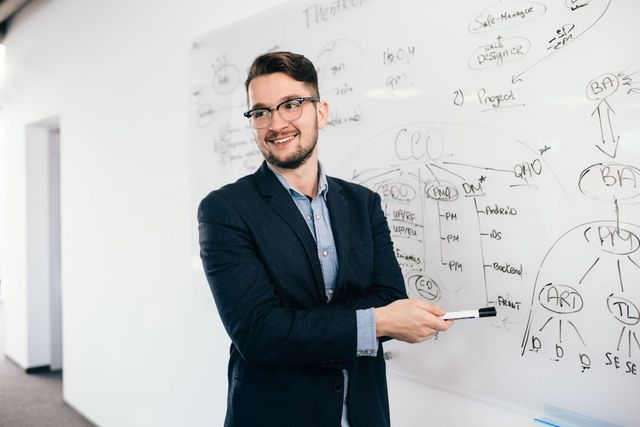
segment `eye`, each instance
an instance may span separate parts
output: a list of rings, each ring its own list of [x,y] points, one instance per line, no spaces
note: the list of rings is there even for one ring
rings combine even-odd
[[[254,119],[260,119],[265,117],[269,114],[269,110],[265,109],[259,109],[257,110],[253,110],[251,113],[251,117]]]
[[[296,100],[290,100],[284,102],[281,107],[282,108],[285,110],[294,110],[300,107],[300,102]]]

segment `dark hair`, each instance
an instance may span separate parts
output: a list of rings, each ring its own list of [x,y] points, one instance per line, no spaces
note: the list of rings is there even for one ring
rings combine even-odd
[[[249,69],[248,76],[245,82],[245,87],[248,92],[249,84],[254,78],[265,75],[279,72],[283,73],[297,81],[305,83],[312,91],[314,96],[319,97],[318,81],[316,71],[312,62],[302,55],[289,52],[270,52],[257,57],[254,61]]]

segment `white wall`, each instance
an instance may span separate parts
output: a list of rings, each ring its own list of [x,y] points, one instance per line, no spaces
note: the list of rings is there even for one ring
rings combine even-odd
[[[190,42],[199,35],[276,4],[278,0],[247,0],[242,2],[129,0],[61,0],[33,2],[14,22],[5,43],[7,47],[6,143],[3,147],[5,176],[5,224],[2,230],[2,258],[6,324],[6,354],[25,367],[32,363],[27,339],[25,146],[25,127],[46,117],[59,116],[61,131],[61,212],[64,380],[64,399],[100,426],[190,426],[221,425],[225,407],[227,339],[218,321],[208,289],[194,289],[190,253],[194,207],[190,205],[188,108],[189,104],[188,57]],[[527,426],[530,418],[420,386],[399,378],[390,378],[394,425],[415,426],[424,414],[461,425],[469,419],[459,413],[484,414],[486,420],[507,416]],[[267,23],[255,33],[270,30]]]
[[[65,400],[101,426],[154,425],[221,425],[225,399],[227,345],[214,312],[202,310],[201,294],[192,289],[190,249],[192,216],[195,209],[189,201],[188,54],[191,40],[206,32],[278,2],[261,0],[236,3],[205,1],[178,2],[57,0],[53,2],[36,1],[14,23],[7,38],[7,133],[4,162],[7,173],[5,246],[6,310],[6,353],[25,367],[31,363],[27,341],[26,296],[25,126],[55,114],[61,118],[61,218]]]

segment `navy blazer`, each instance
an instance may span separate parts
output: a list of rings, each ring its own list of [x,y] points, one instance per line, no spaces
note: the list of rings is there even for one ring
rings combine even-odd
[[[383,213],[379,195],[362,186],[328,176],[327,204],[339,262],[339,267],[333,299],[327,304],[321,269],[314,238],[289,193],[263,162],[258,171],[209,194],[200,204],[198,211],[201,256],[207,278],[223,323],[232,341],[228,371],[228,396],[225,426],[279,426],[323,427],[340,425],[343,397],[343,368],[349,371],[348,413],[351,427],[389,426],[390,422],[384,359],[381,345],[376,357],[356,357],[357,331],[355,310],[383,306],[406,296],[403,278],[395,256],[386,219]]]

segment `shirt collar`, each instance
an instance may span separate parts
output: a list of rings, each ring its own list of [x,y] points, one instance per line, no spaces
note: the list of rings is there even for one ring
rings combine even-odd
[[[326,196],[328,189],[328,181],[323,168],[320,162],[318,162],[318,188],[317,195],[322,196],[326,202]],[[294,187],[288,183],[286,179],[277,172],[272,166],[269,162],[265,162],[267,166],[274,174],[284,188],[288,190],[291,195],[299,195],[303,197],[307,197],[304,195]]]

